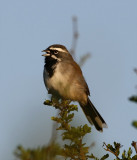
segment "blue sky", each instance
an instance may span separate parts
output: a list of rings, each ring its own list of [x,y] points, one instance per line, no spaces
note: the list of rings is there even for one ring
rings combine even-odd
[[[1,75],[0,77],[1,87],[0,92],[1,96],[0,119],[0,158],[5,160],[14,159],[12,153],[18,144],[22,144],[26,147],[35,147],[47,143],[50,137],[52,125],[50,117],[56,114],[55,109],[43,106],[44,99],[48,97],[42,78],[44,61],[41,55],[41,51],[50,45],[56,43],[64,44],[69,49],[71,48],[72,38],[72,17],[77,15],[78,21],[78,29],[80,34],[76,51],[78,61],[84,53],[90,52],[92,56],[83,67],[82,70],[91,92],[91,99],[108,124],[109,128],[104,130],[103,134],[97,133],[93,126],[93,137],[95,137],[97,142],[96,146],[103,152],[101,147],[103,142],[110,143],[117,141],[124,145],[124,148],[128,148],[132,140],[137,140],[137,131],[131,125],[132,120],[137,119],[137,108],[135,104],[128,101],[128,97],[137,93],[135,86],[137,83],[137,77],[133,71],[137,64],[137,0],[120,0],[109,0],[97,1],[89,0],[85,1],[79,0],[74,1],[52,0],[42,0],[38,1],[34,0],[25,1],[17,0],[7,0],[1,1],[0,10],[0,45],[0,71]],[[76,122],[83,124],[87,122],[80,108],[76,116]],[[89,135],[88,141],[92,140]]]

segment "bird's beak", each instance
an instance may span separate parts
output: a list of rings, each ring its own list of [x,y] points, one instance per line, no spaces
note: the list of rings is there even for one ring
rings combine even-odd
[[[41,52],[47,52],[41,56],[49,56],[50,54],[49,55],[50,51],[47,49],[46,49]]]

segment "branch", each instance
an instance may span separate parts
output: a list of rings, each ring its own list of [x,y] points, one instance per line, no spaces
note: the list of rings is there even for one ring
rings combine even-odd
[[[79,35],[78,30],[77,17],[74,16],[72,19],[73,25],[73,35],[72,42],[72,46],[70,50],[71,55],[74,57],[75,57],[75,52],[77,44],[78,37]]]
[[[119,143],[116,144],[115,142],[113,143],[117,145],[114,146],[118,145],[116,146],[119,147],[114,149],[111,144],[110,146],[109,143],[107,146],[105,142],[104,141],[103,146],[105,145],[106,148],[104,148],[105,150],[110,152],[115,155],[118,160],[120,160],[119,156],[118,158],[119,152],[119,148],[121,147]]]

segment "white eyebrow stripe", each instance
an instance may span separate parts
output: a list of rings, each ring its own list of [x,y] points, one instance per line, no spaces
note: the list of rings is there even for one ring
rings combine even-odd
[[[61,52],[65,52],[67,51],[61,48],[50,47],[51,50],[56,50]]]

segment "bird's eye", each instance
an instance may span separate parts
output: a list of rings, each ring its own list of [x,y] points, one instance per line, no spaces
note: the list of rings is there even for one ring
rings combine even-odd
[[[58,54],[58,51],[56,50],[55,49],[54,54]]]

